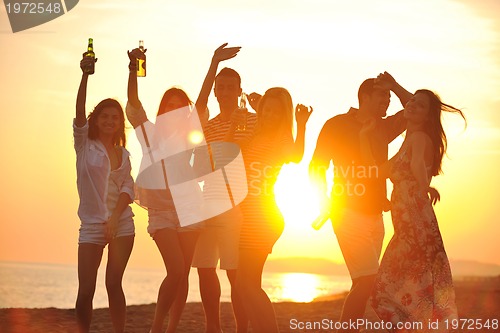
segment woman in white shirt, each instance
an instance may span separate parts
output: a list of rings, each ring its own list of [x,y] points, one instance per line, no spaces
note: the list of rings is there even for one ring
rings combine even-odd
[[[215,75],[216,67],[211,67],[196,102],[191,102],[187,94],[181,89],[173,87],[167,90],[161,100],[154,125],[148,118],[138,95],[137,76],[137,59],[144,55],[140,49],[134,49],[128,53],[130,61],[129,68],[127,115],[129,121],[135,129],[143,151],[143,163],[136,182],[136,202],[148,210],[148,231],[155,242],[162,257],[167,273],[159,289],[151,333],[168,332],[175,332],[181,316],[188,294],[188,279],[195,247],[203,224],[197,217],[202,217],[195,213],[201,206],[199,187],[184,187],[185,191],[180,194],[178,185],[182,185],[197,177],[190,163],[196,144],[189,134],[196,132],[201,133],[201,127],[208,119],[207,102]],[[231,58],[240,50],[236,48],[219,48],[215,55],[223,60]],[[162,328],[168,315],[168,326],[165,332]],[[185,213],[191,208],[192,215]],[[190,224],[185,222],[191,218]],[[144,186],[148,181],[149,187]]]
[[[188,116],[193,105],[186,93],[180,88],[171,88],[167,90],[161,100],[155,123],[149,121],[138,95],[136,59],[142,55],[142,51],[135,49],[129,52],[130,63],[129,67],[130,71],[128,85],[128,102],[126,108],[126,114],[129,121],[138,133],[138,138],[143,149],[144,158],[152,164],[142,175],[142,162],[136,184],[136,203],[148,210],[148,226],[147,230],[156,244],[164,262],[167,273],[159,289],[151,332],[164,332],[163,327],[164,322],[168,315],[168,327],[166,332],[175,332],[187,298],[188,290],[188,277],[194,250],[199,234],[201,223],[182,227],[170,188],[176,181],[174,176],[189,177],[191,168],[189,162],[192,153],[183,140],[186,128],[189,123]],[[145,177],[159,188],[155,190],[142,187]],[[180,153],[169,156],[170,149],[180,149]],[[159,170],[159,174],[154,174],[155,168]]]
[[[122,277],[133,247],[135,231],[132,211],[130,205],[134,197],[133,180],[130,174],[131,168],[128,152],[125,148],[124,112],[117,100],[109,99],[102,100],[87,118],[85,108],[88,74],[85,70],[95,59],[84,55],[80,65],[83,73],[77,96],[76,109],[76,117],[74,121],[74,145],[77,156],[77,184],[80,201],[78,212],[81,223],[79,234],[78,261],[78,274],[79,286],[76,304],[76,313],[79,332],[89,332],[92,315],[92,303],[96,285],[97,272],[102,258],[104,247],[108,244],[108,257],[106,271],[106,284],[110,313],[115,332],[119,333],[124,332],[125,323],[126,303],[122,287]]]

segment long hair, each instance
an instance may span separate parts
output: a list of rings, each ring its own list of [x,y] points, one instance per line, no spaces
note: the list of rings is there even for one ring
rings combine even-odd
[[[191,106],[193,103],[189,98],[186,92],[185,92],[181,89],[176,87],[172,87],[166,91],[165,92],[162,98],[158,109],[157,116],[161,115],[161,114],[165,113],[165,108],[168,102],[172,97],[177,96],[182,102],[186,106]]]
[[[432,176],[435,176],[442,173],[442,161],[447,149],[447,138],[441,122],[441,118],[442,112],[447,112],[459,114],[464,120],[466,123],[466,118],[461,110],[450,105],[443,103],[437,94],[427,89],[420,89],[415,92],[415,94],[422,93],[429,97],[429,107],[428,120],[425,126],[425,131],[430,137],[433,144],[433,162],[431,170]]]
[[[99,116],[104,109],[109,107],[117,109],[119,112],[120,122],[118,131],[114,134],[113,139],[114,145],[125,147],[126,143],[125,126],[125,121],[124,112],[122,107],[119,102],[114,99],[108,98],[98,103],[92,112],[88,115],[87,119],[89,125],[88,138],[93,140],[97,140],[99,135],[99,130],[97,126],[97,120]]]
[[[273,110],[273,112],[279,113],[281,117],[280,124],[274,124],[277,126],[274,128],[283,128],[286,132],[286,133],[293,137],[293,126],[294,112],[292,99],[290,93],[284,88],[279,87],[275,87],[267,90],[264,95],[259,102],[258,107],[257,114],[261,116],[264,107],[268,99],[276,99],[280,101],[281,106],[280,110]],[[256,131],[262,133],[263,131],[262,126],[262,122],[258,120]]]

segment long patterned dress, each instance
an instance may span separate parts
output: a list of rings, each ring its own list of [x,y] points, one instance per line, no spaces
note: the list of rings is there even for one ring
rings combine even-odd
[[[392,218],[394,229],[394,234],[384,254],[379,270],[372,297],[372,305],[375,311],[382,320],[393,323],[393,329],[399,323],[406,323],[407,328],[417,322],[423,323],[421,328],[394,329],[394,332],[449,332],[444,321],[458,318],[455,302],[455,296],[449,262],[444,247],[436,218],[430,200],[418,192],[418,184],[411,171],[410,164],[410,154],[403,152],[394,162],[390,178],[394,185],[391,199],[392,205]],[[429,329],[429,321],[433,323],[440,322],[440,329]]]

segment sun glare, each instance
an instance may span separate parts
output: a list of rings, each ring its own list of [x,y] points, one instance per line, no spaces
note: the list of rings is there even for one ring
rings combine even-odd
[[[289,300],[295,302],[310,302],[320,295],[320,289],[319,291],[320,282],[318,278],[315,274],[301,273],[288,273],[283,275],[282,282],[282,290],[281,299],[285,300]]]
[[[305,227],[310,228],[310,225],[319,213],[319,206],[316,194],[308,179],[307,171],[299,165],[285,165],[282,169],[275,187],[276,201],[285,219],[287,225],[294,229],[302,229]]]
[[[193,144],[200,144],[202,141],[204,137],[202,132],[197,130],[194,130],[189,133],[189,141]]]

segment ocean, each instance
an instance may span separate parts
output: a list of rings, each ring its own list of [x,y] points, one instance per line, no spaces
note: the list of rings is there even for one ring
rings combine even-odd
[[[45,308],[52,307],[64,309],[74,308],[78,286],[77,275],[77,267],[73,265],[68,265],[29,263],[0,262],[0,308]],[[350,279],[345,276],[334,276],[300,273],[276,273],[264,272],[262,286],[273,302],[285,301],[302,302],[310,302],[315,298],[343,292],[350,288]],[[123,285],[128,305],[150,304],[156,302],[158,288],[165,275],[164,271],[160,269],[147,269],[127,268],[124,276]],[[96,292],[94,298],[94,308],[103,308],[108,306],[107,297],[104,284],[104,265],[99,270]],[[197,271],[192,269],[190,275],[190,288],[188,296],[188,302],[200,302]],[[224,271],[217,270],[221,284],[221,301],[230,302],[230,286]]]

